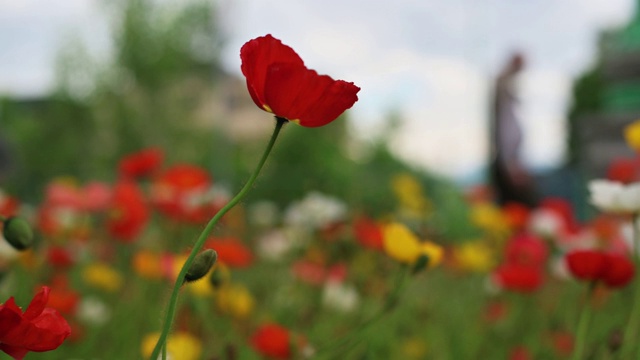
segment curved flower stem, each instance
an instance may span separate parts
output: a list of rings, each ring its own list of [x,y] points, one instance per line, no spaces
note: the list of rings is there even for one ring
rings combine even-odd
[[[282,127],[288,120],[276,116],[276,124],[268,144],[256,168],[247,182],[234,198],[233,198],[220,210],[211,219],[201,233],[194,245],[189,256],[180,271],[173,288],[169,302],[161,334],[151,355],[151,359],[157,360],[162,348],[166,348],[166,340],[174,318],[176,310],[179,290],[184,281],[185,276],[193,261],[209,235],[217,223],[227,212],[241,201],[246,195],[253,185],[266,161],[272,149],[278,135]],[[166,358],[164,351],[162,359]]]
[[[387,296],[381,309],[370,318],[358,326],[358,332],[353,332],[339,341],[328,345],[317,350],[316,356],[322,353],[330,352],[344,347],[352,343],[356,344],[363,339],[359,336],[366,332],[369,328],[375,324],[396,307],[399,301],[401,291],[405,285],[407,277],[411,269],[408,267],[404,267],[398,274],[394,282],[394,286],[390,293]]]
[[[634,294],[632,300],[632,306],[628,322],[623,334],[622,347],[620,354],[623,357],[630,353],[635,342],[629,340],[635,338],[638,334],[638,327],[640,324],[640,277],[637,272],[640,268],[640,236],[637,224],[640,214],[634,213],[632,217],[633,241],[632,256],[636,273],[634,281],[633,280]]]
[[[596,286],[596,282],[591,282],[589,285],[586,299],[582,310],[579,318],[578,325],[576,332],[576,342],[575,347],[573,353],[572,360],[578,360],[583,358],[584,351],[589,324],[592,314],[592,310],[590,304],[591,296]]]

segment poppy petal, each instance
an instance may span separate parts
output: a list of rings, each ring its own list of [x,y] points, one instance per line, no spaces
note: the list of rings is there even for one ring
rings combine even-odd
[[[304,67],[303,61],[292,48],[284,44],[279,40],[268,34],[268,35],[251,40],[243,45],[241,49],[240,56],[242,61],[241,68],[242,72],[246,78],[247,85],[251,98],[258,107],[264,109],[267,104],[265,97],[265,85],[268,66],[274,63],[289,63]]]

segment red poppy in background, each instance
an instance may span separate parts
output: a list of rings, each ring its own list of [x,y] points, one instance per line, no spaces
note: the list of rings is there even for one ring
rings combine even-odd
[[[241,69],[246,79],[248,89],[252,99],[258,107],[277,116],[297,123],[306,127],[316,127],[326,125],[334,120],[358,100],[357,93],[361,89],[352,83],[333,79],[326,75],[319,75],[316,71],[306,68],[302,60],[294,50],[269,34],[249,41],[242,46],[240,55],[242,62]]]
[[[610,164],[607,170],[607,179],[620,182],[627,184],[640,180],[640,158],[636,157],[634,158],[618,158],[613,160]]]
[[[505,252],[505,262],[525,266],[543,267],[548,257],[548,251],[545,242],[536,236],[524,233],[511,238],[506,247]]]
[[[243,243],[236,239],[232,238],[210,238],[205,245],[205,249],[214,249],[218,255],[218,260],[230,267],[243,268],[250,266],[253,261],[253,254]]]
[[[602,276],[602,280],[608,287],[615,288],[626,286],[633,278],[635,273],[635,269],[633,264],[626,256],[619,254],[606,254],[606,258],[607,266]]]
[[[109,185],[99,182],[96,181],[88,183],[82,190],[83,207],[86,211],[93,212],[97,212],[106,210],[110,204],[112,195],[112,191]]]
[[[543,275],[542,270],[536,267],[519,265],[520,264],[505,264],[496,269],[493,275],[496,282],[501,288],[512,291],[527,293],[535,291],[543,284]]]
[[[24,313],[16,304],[13,297],[0,306],[0,349],[17,360],[23,359],[29,351],[42,352],[56,349],[71,333],[70,327],[66,320],[55,310],[46,306],[49,299],[50,288],[44,286],[34,297]]]
[[[121,180],[114,186],[113,193],[112,203],[109,210],[110,214],[106,226],[110,235],[119,240],[126,242],[132,242],[141,232],[147,223],[149,216],[149,212],[143,194],[136,184],[130,180]]]
[[[251,338],[251,345],[261,355],[276,359],[289,359],[291,356],[290,332],[285,328],[276,324],[266,324],[258,328]]]
[[[163,214],[177,221],[183,221],[195,223],[206,221],[216,212],[217,208],[213,203],[206,198],[207,191],[212,187],[212,179],[208,172],[201,168],[190,164],[177,164],[167,169],[154,180],[151,192],[152,201],[155,207]]]
[[[566,262],[571,273],[578,279],[591,281],[598,280],[603,274],[607,266],[607,259],[605,254],[600,251],[594,250],[577,250],[566,255]]]
[[[120,160],[118,167],[120,175],[127,177],[136,178],[146,177],[154,174],[160,167],[164,158],[164,154],[160,148],[148,148],[138,152],[127,155]]]
[[[514,202],[509,202],[503,206],[503,212],[509,225],[514,229],[519,230],[523,229],[527,225],[530,215],[530,209],[525,205],[520,203]]]
[[[1,215],[7,218],[17,215],[19,208],[20,204],[18,200],[5,194],[0,191],[0,215]]]
[[[568,267],[571,273],[578,279],[592,281],[601,281],[608,287],[613,288],[624,287],[633,279],[635,272],[635,268],[633,264],[625,255],[613,253],[607,253],[597,250],[579,250],[569,253],[565,256]]]
[[[46,254],[47,263],[51,265],[55,268],[62,269],[66,269],[70,267],[75,264],[75,254],[71,250],[66,248],[67,247],[53,245],[47,249]]]
[[[362,216],[357,218],[353,223],[353,229],[356,240],[362,245],[369,248],[377,250],[383,250],[383,234],[382,229],[380,225],[374,221],[366,217]]]

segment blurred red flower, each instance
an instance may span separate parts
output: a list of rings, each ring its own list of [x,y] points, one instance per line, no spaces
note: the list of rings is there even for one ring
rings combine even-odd
[[[607,260],[605,254],[597,250],[577,250],[569,253],[565,256],[567,265],[572,275],[579,279],[591,281],[597,280],[604,274],[607,264]]]
[[[17,215],[20,204],[16,198],[9,196],[0,191],[0,215],[1,215],[7,218]]]
[[[357,94],[360,89],[352,83],[333,79],[326,75],[319,75],[316,71],[306,68],[302,60],[294,50],[269,34],[249,41],[242,46],[240,55],[242,62],[241,69],[246,79],[248,90],[252,99],[259,108],[306,127],[316,127],[326,125],[334,120],[358,100]]]
[[[599,250],[576,250],[565,255],[566,262],[571,273],[578,279],[592,281],[601,281],[610,288],[625,287],[633,278],[635,271],[634,265],[625,255],[614,253],[606,253]]]
[[[355,219],[353,223],[353,229],[356,240],[362,245],[369,248],[377,250],[383,250],[383,234],[381,226],[373,220],[363,216],[362,216]]]
[[[527,224],[530,216],[530,209],[525,205],[520,203],[514,202],[509,202],[503,206],[503,212],[510,227],[516,230],[520,230],[524,228]]]
[[[627,184],[640,180],[640,158],[635,157],[633,158],[617,158],[612,161],[609,166],[607,170],[607,179]]]
[[[67,247],[53,245],[48,248],[46,252],[47,263],[58,269],[65,269],[71,267],[75,262],[75,254],[71,250],[66,248]]]
[[[158,148],[148,148],[138,152],[127,155],[120,160],[118,167],[120,175],[132,178],[138,178],[151,176],[157,171],[163,162],[164,154],[162,150]]]
[[[265,324],[258,328],[251,338],[251,345],[261,355],[276,359],[289,359],[291,355],[290,333],[287,329],[277,324]]]
[[[113,190],[113,196],[106,225],[109,234],[115,238],[124,242],[132,242],[141,232],[147,223],[149,216],[149,212],[143,194],[136,184],[132,181],[123,179],[116,183]]]
[[[218,255],[218,261],[222,262],[229,267],[234,268],[244,268],[250,266],[253,261],[253,254],[240,240],[232,238],[212,238],[206,241],[204,249],[214,249]]]
[[[0,349],[15,359],[20,360],[30,351],[39,352],[54,350],[70,335],[71,330],[66,320],[55,310],[46,306],[49,299],[50,288],[44,286],[34,297],[24,313],[19,308],[12,297],[0,307]]]
[[[626,286],[633,278],[635,273],[635,269],[633,264],[625,255],[609,253],[610,254],[606,254],[606,260],[607,266],[602,276],[602,281],[609,287],[614,288]]]
[[[504,289],[512,291],[526,293],[535,291],[543,284],[543,275],[542,270],[536,267],[526,266],[515,264],[504,264],[495,270],[493,274],[494,279],[497,284]]]
[[[547,247],[544,241],[536,236],[528,233],[523,233],[510,239],[506,246],[505,253],[505,262],[525,266],[543,267],[548,257],[548,252]]]
[[[155,179],[152,186],[151,195],[152,201],[155,207],[163,214],[177,221],[184,221],[194,223],[198,223],[206,221],[216,212],[217,208],[215,204],[207,198],[207,193],[210,189],[212,185],[212,179],[208,172],[201,168],[193,165],[185,164],[177,164],[167,169]]]

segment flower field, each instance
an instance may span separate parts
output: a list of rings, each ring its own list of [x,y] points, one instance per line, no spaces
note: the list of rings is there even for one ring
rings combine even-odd
[[[49,180],[37,202],[22,200],[9,191],[0,192],[3,237],[0,244],[0,358],[29,359],[434,359],[628,359],[640,356],[640,281],[634,276],[638,260],[640,197],[638,161],[628,161],[610,171],[609,178],[589,183],[590,199],[597,215],[579,221],[570,202],[560,198],[545,198],[535,209],[512,203],[497,207],[487,189],[460,190],[442,197],[416,173],[398,171],[382,183],[372,176],[367,180],[394,195],[391,208],[374,208],[314,189],[282,205],[283,199],[244,197],[260,187],[261,167],[277,166],[269,156],[279,134],[295,126],[314,128],[329,124],[357,102],[358,86],[308,69],[294,50],[269,35],[248,41],[240,52],[249,95],[258,108],[274,115],[274,131],[254,172],[240,182],[237,194],[222,185],[224,179],[199,164],[167,161],[168,148],[148,147],[126,154],[110,172],[116,175],[114,181],[82,181],[64,176]],[[636,124],[627,131],[628,146],[637,149],[640,139]],[[445,206],[462,198],[460,207]]]

